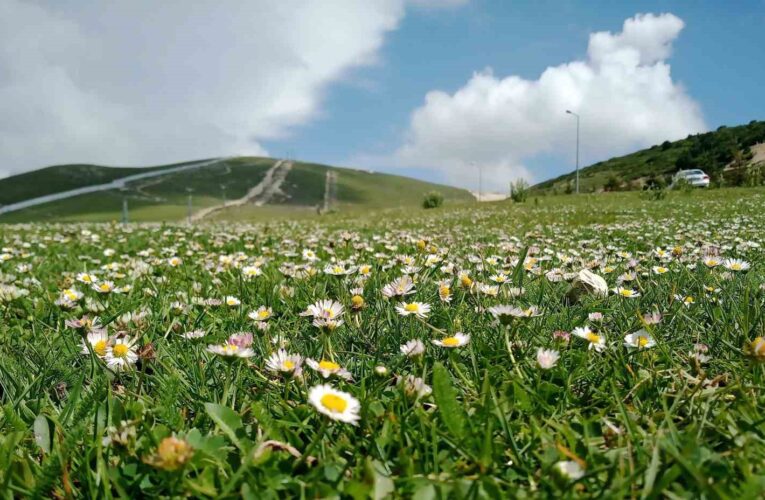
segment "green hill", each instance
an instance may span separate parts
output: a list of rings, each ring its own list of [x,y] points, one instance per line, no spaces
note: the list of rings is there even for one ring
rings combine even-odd
[[[115,189],[80,195],[0,215],[0,222],[69,221],[120,221],[123,201],[127,199],[130,221],[176,221],[185,219],[188,212],[188,194],[192,195],[192,211],[222,205],[224,198],[228,201],[244,197],[250,189],[260,183],[277,160],[267,158],[242,157],[228,159],[203,167],[130,182],[121,190]],[[217,211],[212,219],[265,219],[284,216],[315,216],[324,199],[326,174],[329,169],[335,172],[335,179],[333,208],[338,211],[363,210],[372,208],[419,207],[425,192],[438,189],[448,202],[464,202],[474,199],[467,191],[399,176],[294,161],[279,191],[263,208],[250,205]],[[106,183],[126,176],[149,171],[137,168],[118,168],[90,165],[70,165],[51,167],[0,180],[1,205],[81,187]],[[168,165],[148,170],[172,167]]]
[[[751,162],[753,154],[751,148],[765,141],[765,121],[752,121],[748,124],[732,127],[721,127],[714,131],[690,136],[684,139],[672,142],[668,141],[628,155],[614,158],[580,169],[580,190],[585,192],[637,188],[647,181],[660,178],[665,181],[680,169],[699,168],[707,172],[717,182],[723,174],[726,167],[732,165],[744,166]],[[535,185],[532,189],[538,191],[564,192],[573,188],[575,180],[575,171]],[[737,184],[736,173],[744,171],[740,169],[725,173],[727,184]]]

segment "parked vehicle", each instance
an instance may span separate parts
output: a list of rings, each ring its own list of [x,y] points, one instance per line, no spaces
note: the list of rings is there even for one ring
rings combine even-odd
[[[694,187],[701,187],[705,188],[709,187],[710,181],[710,177],[703,171],[699,169],[690,169],[688,170],[682,170],[676,173],[674,177],[673,176],[672,186],[675,186],[679,181],[684,180]]]

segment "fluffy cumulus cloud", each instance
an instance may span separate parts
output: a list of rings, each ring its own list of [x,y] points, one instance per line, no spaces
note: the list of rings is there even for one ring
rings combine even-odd
[[[667,61],[672,51],[672,43],[683,29],[684,21],[671,14],[644,14],[626,20],[620,33],[600,32],[590,35],[586,59],[547,68],[536,81],[514,76],[498,77],[489,69],[474,74],[467,84],[452,94],[433,90],[426,95],[424,105],[413,112],[405,141],[392,160],[396,165],[437,169],[452,183],[474,186],[477,165],[482,166],[485,184],[495,189],[506,189],[508,181],[520,177],[530,180],[542,180],[527,165],[539,156],[561,160],[558,172],[568,171],[573,160],[574,118],[564,112],[569,109],[581,115],[583,162],[602,159],[667,140],[677,139],[706,129],[699,106],[672,77]]]
[[[227,2],[170,0],[132,0],[128,2],[104,2],[93,0],[0,0],[0,177],[54,163],[77,162],[142,165],[220,155],[265,153],[259,142],[281,136],[320,113],[323,93],[329,84],[343,78],[353,68],[374,63],[386,34],[396,28],[405,11],[405,0],[331,0],[232,0]]]

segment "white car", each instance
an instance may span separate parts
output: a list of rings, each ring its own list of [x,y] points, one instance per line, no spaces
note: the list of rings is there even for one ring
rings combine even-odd
[[[703,171],[699,169],[690,169],[688,170],[682,170],[676,173],[673,178],[672,185],[675,185],[678,181],[683,180],[687,181],[692,187],[701,187],[705,188],[709,187],[710,181],[710,177]]]

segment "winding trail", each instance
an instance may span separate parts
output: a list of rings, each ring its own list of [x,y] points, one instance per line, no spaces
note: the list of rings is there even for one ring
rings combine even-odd
[[[293,165],[292,161],[278,160],[274,164],[266,173],[262,181],[248,191],[246,195],[241,198],[230,201],[226,203],[205,208],[194,213],[191,218],[192,222],[200,220],[218,211],[229,208],[241,206],[252,203],[256,206],[261,206],[267,203],[277,194],[281,193],[281,186]]]
[[[181,166],[147,172],[128,176],[116,179],[108,183],[88,186],[43,196],[5,205],[0,207],[0,214],[8,213],[51,202],[91,193],[125,188],[128,183],[143,179],[151,178],[212,165],[226,160],[226,158],[218,158],[211,160],[207,160]]]

